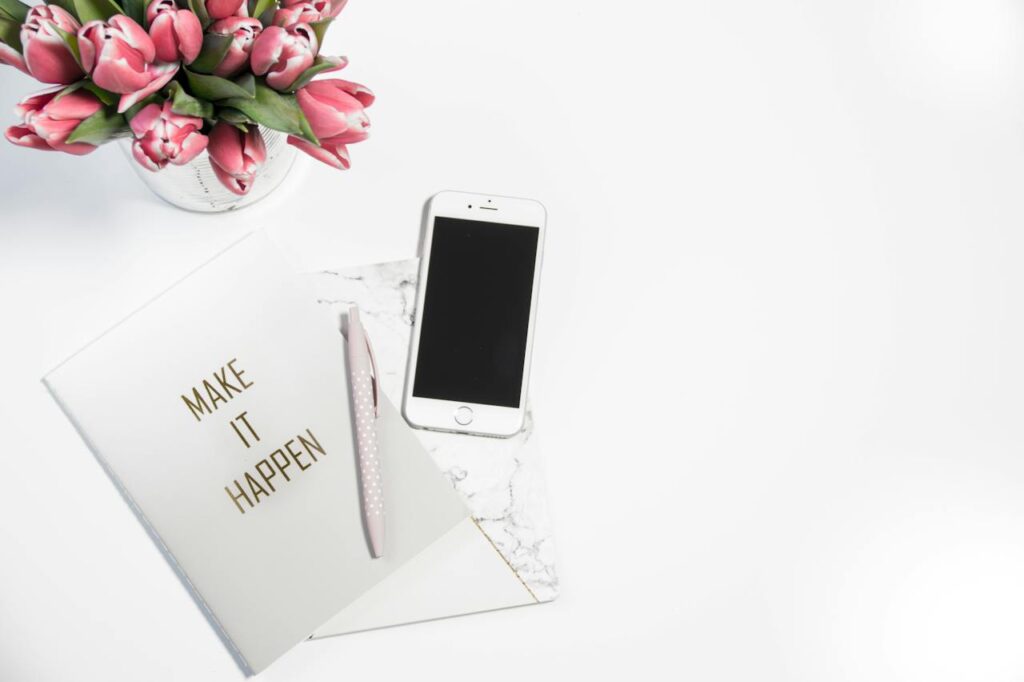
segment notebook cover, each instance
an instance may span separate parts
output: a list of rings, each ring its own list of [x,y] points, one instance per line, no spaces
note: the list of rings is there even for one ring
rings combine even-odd
[[[343,350],[336,322],[292,273],[265,236],[256,233],[228,249],[46,375],[44,382],[164,553],[246,673],[257,672],[465,518],[466,509],[414,441],[404,455],[428,466],[435,475],[413,475],[421,485],[410,486],[398,509],[389,504],[385,513],[404,529],[389,539],[386,562],[370,559],[361,522]]]

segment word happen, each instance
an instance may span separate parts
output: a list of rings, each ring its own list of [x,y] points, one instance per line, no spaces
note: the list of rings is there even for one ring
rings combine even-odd
[[[246,514],[246,507],[251,509],[260,503],[264,497],[268,497],[277,490],[277,487],[291,481],[293,476],[306,470],[319,460],[317,454],[324,457],[327,453],[308,427],[304,435],[299,434],[255,464],[252,470],[245,472],[243,478],[234,480],[223,489],[241,514]],[[293,465],[298,468],[288,472]]]

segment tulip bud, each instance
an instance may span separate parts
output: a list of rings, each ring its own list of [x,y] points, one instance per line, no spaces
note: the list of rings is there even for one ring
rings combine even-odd
[[[57,28],[74,35],[79,30],[80,26],[73,16],[59,6],[53,5],[38,5],[31,8],[20,32],[23,59],[29,73],[38,80],[45,83],[62,84],[69,84],[82,78],[83,72]]]
[[[244,0],[205,0],[205,7],[210,18],[216,20],[221,20],[236,15],[245,4]]]
[[[367,137],[370,123],[364,109],[372,105],[375,99],[373,93],[363,85],[340,79],[324,79],[307,84],[297,92],[297,101],[310,123],[315,135],[320,139],[344,135],[349,143],[359,142]]]
[[[178,70],[178,63],[153,63],[156,57],[156,48],[153,41],[141,26],[125,15],[115,15],[105,22],[98,20],[88,22],[78,31],[79,47],[83,66],[97,86],[122,95],[117,111],[122,112],[167,84]]]
[[[253,46],[250,62],[253,73],[257,75],[266,75],[267,85],[278,90],[283,90],[291,86],[300,75],[313,64],[318,50],[318,39],[308,24],[296,24],[287,28],[276,26],[267,27],[256,40]]]
[[[287,142],[313,158],[339,170],[346,170],[350,168],[351,163],[347,145],[334,139],[321,139],[319,146],[315,145],[304,139],[289,135]]]
[[[209,30],[214,34],[232,37],[232,41],[222,61],[214,70],[215,75],[223,77],[229,77],[241,71],[249,62],[249,57],[255,41],[263,29],[262,25],[258,19],[243,17],[231,17],[213,23]]]
[[[95,149],[95,145],[80,142],[68,144],[66,140],[80,123],[94,114],[103,107],[102,103],[91,93],[83,88],[64,95],[57,100],[57,92],[47,92],[25,98],[16,106],[16,112],[23,118],[23,124],[8,128],[5,135],[8,140],[16,145],[43,150],[54,150],[76,155],[88,154]]]
[[[251,125],[245,134],[231,124],[221,122],[216,125],[211,133],[208,151],[212,168],[223,185],[232,192],[239,195],[245,195],[251,189],[256,176],[266,159],[266,149],[264,141],[257,127]]]
[[[191,11],[178,8],[173,0],[152,0],[147,9],[146,15],[149,26],[149,34],[155,44],[157,60],[171,62],[180,60],[185,64],[189,64],[196,59],[201,50],[203,41],[203,29],[198,17]]]
[[[296,93],[297,101],[319,142],[319,146],[297,137],[289,136],[288,143],[302,150],[314,158],[339,169],[346,169],[351,165],[346,145],[359,142],[368,137],[370,122],[364,110],[372,104],[375,98],[369,89],[359,84],[339,79],[326,79],[311,82]]]
[[[21,53],[14,48],[0,41],[0,63],[15,67],[27,74],[29,74],[27,66]]]
[[[299,2],[289,7],[283,7],[275,12],[273,20],[274,25],[286,28],[299,23],[312,24],[326,18],[311,2]]]
[[[347,3],[348,0],[282,0],[281,5],[284,8],[292,8],[299,5],[308,3],[312,5],[322,18],[334,18],[340,13]]]
[[[174,113],[171,108],[173,103],[168,99],[162,105],[150,104],[143,108],[131,120],[130,125],[135,137],[132,149],[134,158],[144,167],[151,171],[159,171],[169,164],[184,165],[192,160],[208,146],[208,138],[200,132],[204,123],[201,118],[186,116]]]

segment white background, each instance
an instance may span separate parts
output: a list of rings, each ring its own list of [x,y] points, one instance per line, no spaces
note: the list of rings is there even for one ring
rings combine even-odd
[[[0,680],[236,680],[242,676],[187,594],[39,382],[42,373],[196,265],[252,228],[267,227],[303,270],[396,259],[414,254],[422,200],[437,190],[451,188],[535,197],[547,204],[550,218],[532,392],[544,432],[549,489],[559,546],[563,597],[554,604],[302,644],[260,677],[266,680],[408,679],[423,676],[479,680],[633,677],[709,680],[1019,680],[1024,674],[1024,376],[1022,306],[1024,124],[1024,6],[1008,0],[654,2],[444,0],[392,3],[352,0],[327,44],[353,60],[346,76],[374,87],[373,139],[353,148],[354,169],[344,174],[305,162],[267,202],[233,215],[201,217],[170,209],[149,196],[116,146],[82,159],[0,147]],[[37,86],[8,68],[0,76],[4,109]]]

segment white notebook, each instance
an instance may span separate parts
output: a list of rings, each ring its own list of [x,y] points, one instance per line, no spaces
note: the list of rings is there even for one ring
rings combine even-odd
[[[465,506],[392,406],[384,403],[381,427],[382,450],[388,454],[384,476],[388,528],[384,559],[371,560],[361,522],[343,350],[337,323],[290,271],[266,237],[258,232],[219,255],[57,367],[43,380],[169,560],[245,671],[258,672],[400,568],[470,518]],[[359,622],[386,622],[363,614]],[[353,606],[365,613],[366,600]]]

